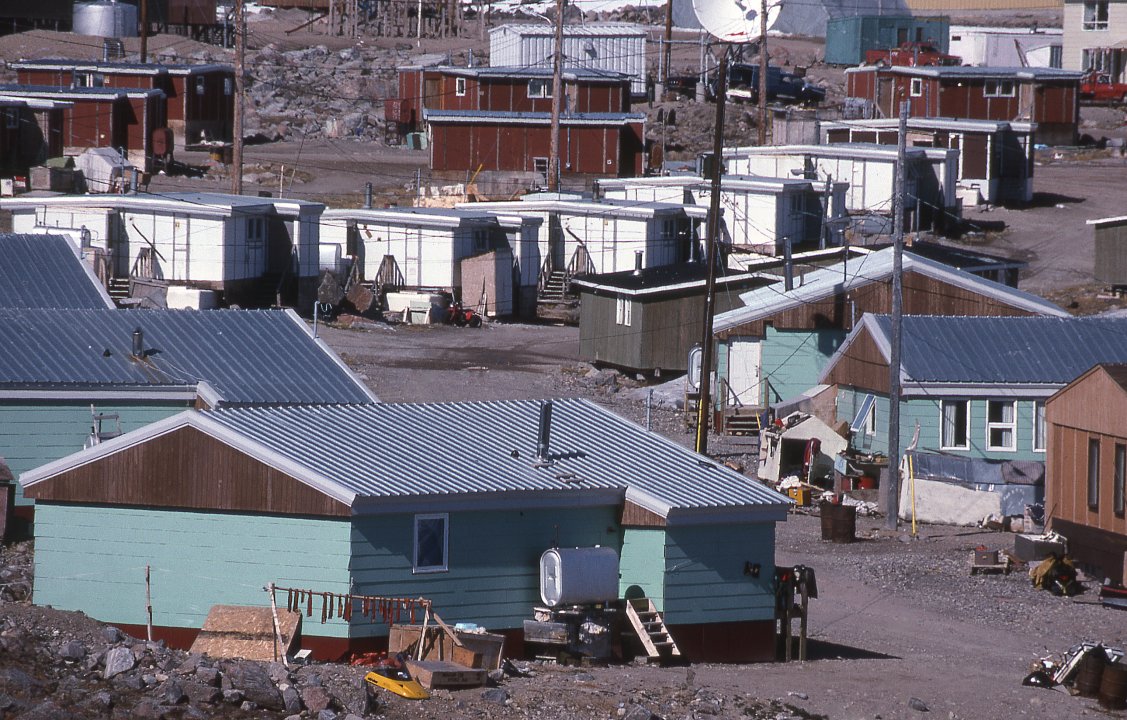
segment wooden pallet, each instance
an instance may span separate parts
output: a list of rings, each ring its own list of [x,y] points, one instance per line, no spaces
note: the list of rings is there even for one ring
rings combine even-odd
[[[649,598],[628,599],[626,606],[626,612],[629,619],[650,660],[662,660],[670,658],[679,658],[681,654],[673,638],[666,627],[661,614]]]
[[[485,684],[487,676],[487,670],[469,668],[455,663],[436,660],[408,660],[407,664],[412,677],[427,689],[444,688],[480,687]]]

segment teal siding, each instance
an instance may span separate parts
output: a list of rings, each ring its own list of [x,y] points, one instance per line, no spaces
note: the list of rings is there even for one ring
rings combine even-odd
[[[17,479],[24,472],[82,450],[91,432],[92,418],[89,402],[21,401],[17,403],[0,403],[0,457],[4,458]],[[125,433],[172,415],[190,407],[187,402],[176,403],[94,404],[99,413],[118,414]],[[16,504],[32,504],[24,498],[18,482],[16,488]]]
[[[942,449],[942,452],[953,455],[994,460],[1022,460],[1045,461],[1045,451],[1033,451],[1034,427],[1034,399],[1017,399],[1016,449],[1012,451],[987,450],[987,398],[970,399],[970,424],[968,433],[969,449]],[[918,422],[920,429],[918,449],[925,452],[937,452],[941,450],[941,429],[940,398],[915,398],[902,402],[900,447],[905,448],[911,441]],[[853,442],[854,447],[873,452],[887,453],[888,397],[877,395],[877,430],[871,438],[856,437]],[[837,414],[840,421],[851,422],[867,391],[844,386],[839,388]]]
[[[664,588],[665,554],[665,530],[661,528],[624,528],[623,533],[623,544],[620,559],[620,596],[625,597],[632,587],[640,588],[643,593],[653,601],[659,610],[663,609],[665,592]]]
[[[775,552],[775,528],[772,522],[759,523],[688,526],[674,526],[666,529],[664,615],[666,622],[672,624],[684,624],[770,620],[774,617],[774,594],[772,588]],[[759,577],[754,578],[744,574],[745,563],[758,563],[761,567]]]
[[[34,603],[66,610],[78,610],[107,623],[145,624],[145,566],[150,564],[154,625],[193,628],[201,627],[212,604],[268,606],[270,597],[261,589],[269,583],[335,592],[348,591],[349,520],[318,519],[92,506],[66,506],[43,502],[37,505]],[[335,637],[347,637],[347,626],[341,621],[312,626],[306,618],[306,633]]]
[[[847,335],[846,331],[831,329],[804,331],[779,331],[769,325],[762,346],[762,360],[763,372],[769,383],[771,403],[790,399],[808,390],[815,385],[820,374]]]
[[[620,550],[621,539],[617,524],[617,508],[599,508],[449,513],[448,572],[412,573],[414,515],[408,514],[355,518],[352,531],[352,574],[355,593],[430,598],[445,622],[474,622],[492,629],[520,628],[535,606],[542,604],[539,595],[539,558],[558,541],[560,547],[603,545]],[[354,623],[353,636],[386,635],[387,626]]]

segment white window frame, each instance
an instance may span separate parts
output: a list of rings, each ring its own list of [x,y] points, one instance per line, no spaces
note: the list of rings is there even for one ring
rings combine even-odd
[[[621,296],[616,299],[616,324],[629,327],[632,323],[632,302],[629,297]]]
[[[952,399],[944,399],[940,401],[940,447],[944,450],[969,450],[970,446],[970,418],[971,414],[970,401],[965,399],[960,400]],[[964,426],[962,427],[965,444],[960,445],[948,444],[945,442],[948,440],[946,430],[945,410],[948,405],[962,405],[965,415]]]
[[[922,97],[923,91],[922,78],[910,78],[910,97]]]
[[[545,99],[552,98],[552,79],[534,78],[528,81],[527,92],[528,98],[533,99]]]
[[[1047,443],[1045,415],[1045,401],[1041,400],[1033,401],[1033,419],[1032,448],[1033,452],[1045,452]]]
[[[449,513],[431,513],[429,514],[415,514],[413,523],[412,566],[414,574],[419,574],[447,572],[449,568]],[[420,522],[438,520],[443,521],[442,554],[442,562],[438,565],[420,566],[419,561],[419,530]]]
[[[465,96],[467,91],[467,85],[465,77],[455,77],[455,95],[459,97]]]
[[[876,402],[873,402],[866,417],[864,427],[865,434],[868,436],[875,436],[876,432],[877,418],[877,406]]]
[[[1018,427],[1016,401],[1010,400],[986,400],[986,450],[991,451],[1016,451],[1017,428]],[[1009,406],[1010,412],[1010,421],[1001,420],[997,421],[991,420],[991,409],[996,406],[1001,407]],[[1004,433],[1009,431],[1009,444],[995,444],[992,439],[995,431]]]
[[[1083,4],[1082,31],[1107,31],[1109,28],[1109,4],[1108,0],[1086,0]]]
[[[983,91],[984,97],[991,98],[1016,97],[1016,83],[1012,80],[986,80],[983,87]]]

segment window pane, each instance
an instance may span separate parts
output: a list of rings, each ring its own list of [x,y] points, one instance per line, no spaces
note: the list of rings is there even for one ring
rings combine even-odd
[[[1113,510],[1118,515],[1124,515],[1125,491],[1125,477],[1127,477],[1127,445],[1121,444],[1116,444],[1115,449],[1115,474],[1113,486]]]
[[[1046,446],[1045,429],[1045,405],[1043,401],[1036,401],[1034,404],[1034,450],[1044,450]]]
[[[1088,499],[1088,506],[1092,509],[1097,509],[1099,501],[1099,473],[1100,451],[1100,441],[1097,439],[1089,439],[1088,466],[1088,485],[1087,489]]]
[[[416,568],[424,568],[442,567],[446,566],[445,549],[446,518],[442,517],[435,517],[431,518],[417,518],[416,523],[417,544],[416,549]]]

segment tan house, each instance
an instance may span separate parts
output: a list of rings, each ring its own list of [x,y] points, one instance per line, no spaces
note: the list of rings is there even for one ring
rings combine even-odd
[[[1069,553],[1084,565],[1099,571],[1098,575],[1121,584],[1127,571],[1127,521],[1125,517],[1125,477],[1127,473],[1127,427],[1122,420],[1127,414],[1127,364],[1101,364],[1094,367],[1049,398],[1045,406],[1047,433],[1046,511],[1049,527],[1067,538]]]
[[[1120,0],[1064,0],[1063,68],[1069,70],[1083,70],[1094,69],[1109,73],[1113,81],[1124,82],[1127,78],[1127,17],[1127,3]]]

